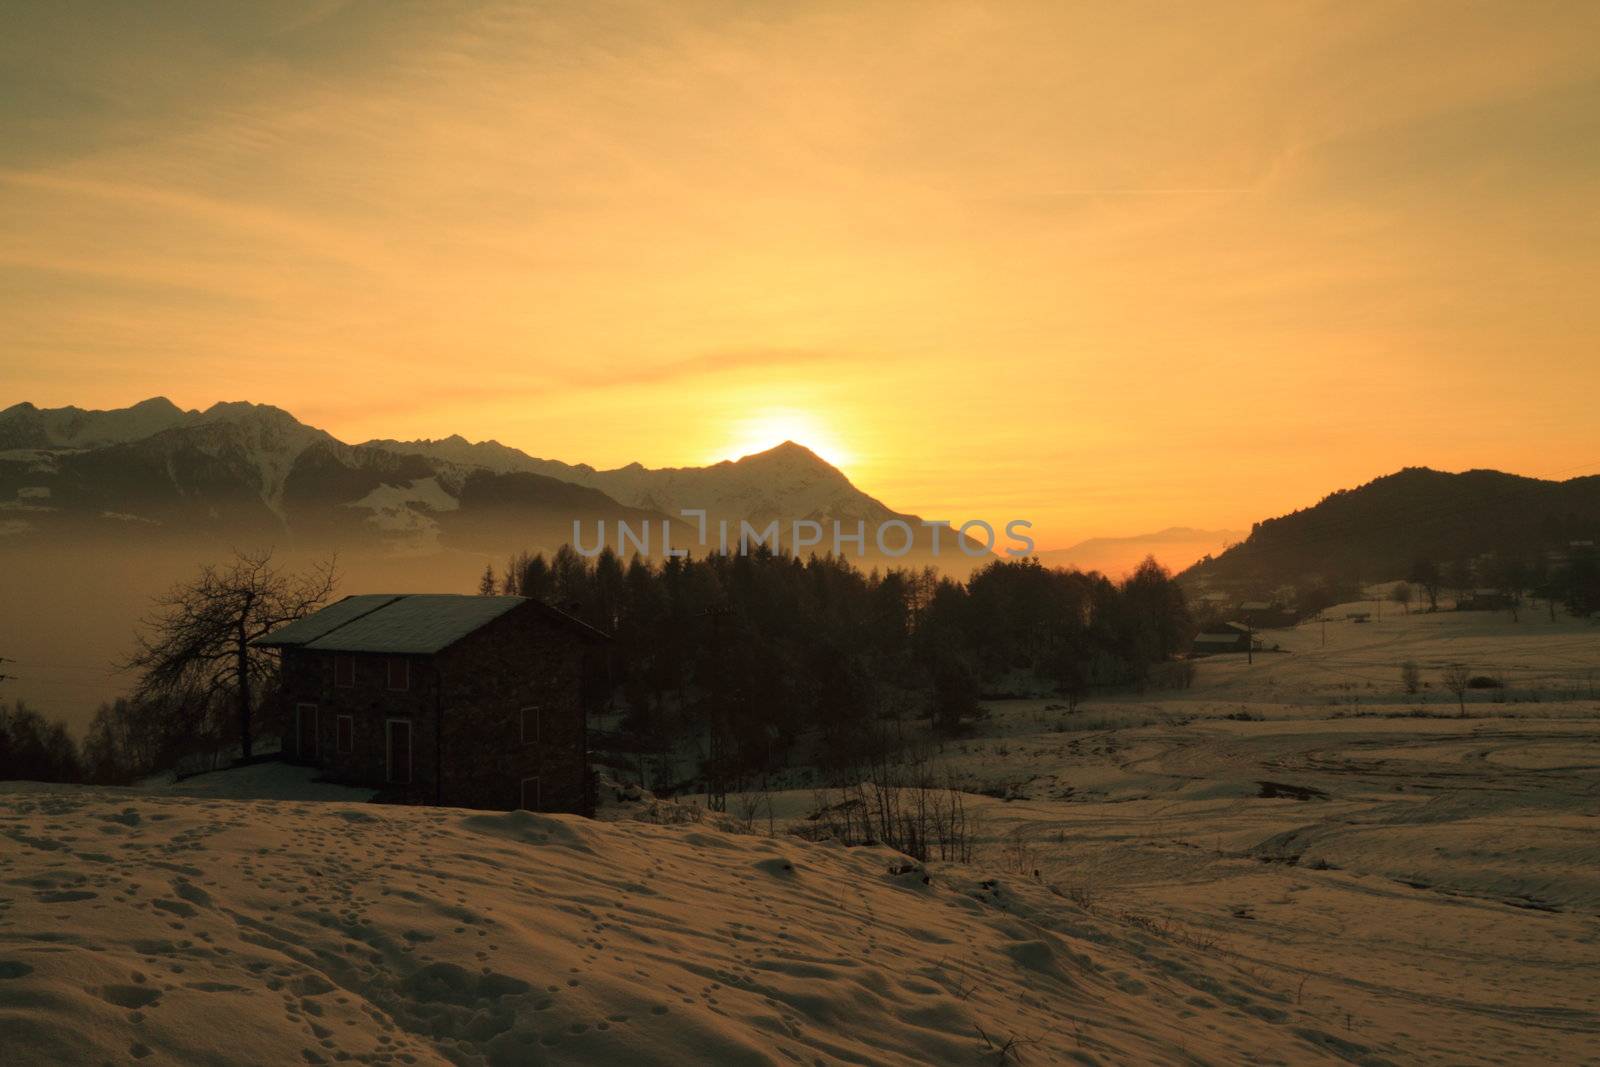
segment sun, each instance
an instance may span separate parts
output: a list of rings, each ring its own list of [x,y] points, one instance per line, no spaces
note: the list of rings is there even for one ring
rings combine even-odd
[[[833,466],[841,467],[850,461],[851,455],[825,420],[813,412],[792,408],[772,408],[740,419],[733,424],[731,436],[732,441],[721,458],[735,459],[770,449],[789,440],[804,446]]]

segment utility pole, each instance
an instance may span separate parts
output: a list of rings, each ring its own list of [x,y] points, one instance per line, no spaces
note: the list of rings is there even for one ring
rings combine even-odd
[[[1325,614],[1320,616],[1321,626],[1321,646],[1326,648],[1326,627],[1327,619]]]

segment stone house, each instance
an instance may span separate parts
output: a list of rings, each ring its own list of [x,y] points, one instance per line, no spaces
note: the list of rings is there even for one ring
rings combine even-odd
[[[542,601],[523,597],[432,594],[374,594],[347,597],[253,642],[281,652],[281,682],[277,696],[286,726],[283,747],[286,757],[319,767],[327,780],[378,789],[380,798],[399,802],[504,810],[518,809],[590,813],[586,713],[582,690],[586,655],[607,635]]]

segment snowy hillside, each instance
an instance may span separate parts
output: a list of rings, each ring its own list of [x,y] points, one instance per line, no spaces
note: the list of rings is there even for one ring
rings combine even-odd
[[[1295,1006],[1292,991],[1267,985],[1218,955],[1138,923],[1092,915],[1023,875],[920,868],[886,849],[849,849],[687,826],[589,822],[576,817],[384,808],[369,805],[139,796],[130,792],[15,787],[0,796],[0,1032],[9,1062],[194,1064],[376,1062],[483,1064],[815,1064],[1388,1062]]]

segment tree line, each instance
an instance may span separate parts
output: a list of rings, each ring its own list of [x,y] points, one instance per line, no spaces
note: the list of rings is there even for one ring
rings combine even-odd
[[[1093,687],[1141,682],[1184,647],[1193,629],[1183,592],[1152,558],[1119,583],[1097,573],[1045,568],[1034,559],[992,562],[961,582],[926,569],[865,571],[836,556],[797,558],[761,548],[749,555],[623,561],[609,549],[590,560],[565,545],[552,555],[517,553],[499,575],[487,568],[477,592],[540,597],[613,635],[613,641],[588,666],[585,690],[594,710],[620,710],[619,744],[660,755],[689,740],[708,743],[702,773],[722,784],[788,763],[803,742],[807,759],[832,768],[849,767],[882,744],[882,725],[925,716],[939,732],[955,733],[980,712],[980,699],[1049,687],[1073,705]],[[79,746],[64,729],[22,705],[0,711],[0,777],[121,784],[162,770],[211,768],[251,753],[255,736],[281,724],[257,722],[276,683],[277,656],[248,642],[327,603],[337,582],[332,563],[300,575],[281,572],[267,555],[237,554],[229,564],[207,565],[155,603],[124,666],[139,672],[133,692],[101,706]]]
[[[589,560],[565,545],[553,555],[518,553],[498,575],[487,568],[478,590],[541,598],[614,635],[613,643],[591,668],[590,692],[621,712],[622,741],[661,753],[689,736],[709,741],[708,774],[731,782],[787,762],[803,739],[816,745],[808,755],[826,768],[858,759],[867,724],[926,716],[938,730],[955,733],[978,712],[981,697],[1008,695],[1011,686],[1044,684],[1073,703],[1092,687],[1140,682],[1183,647],[1193,631],[1184,594],[1170,574],[1151,558],[1120,583],[1097,573],[1045,568],[1035,559],[991,562],[962,582],[923,570],[865,571],[836,556],[793,557],[760,549],[749,554],[623,560],[608,549]]]
[[[20,699],[10,703],[0,703],[0,780],[123,785],[158,771],[171,769],[204,753],[217,766],[221,751],[230,744],[230,738],[191,707],[174,707],[158,701],[122,698],[102,704],[81,743],[75,739],[62,722],[49,718]]]
[[[1502,597],[1514,614],[1529,594],[1545,600],[1552,620],[1558,603],[1574,616],[1582,619],[1600,611],[1600,556],[1592,544],[1576,543],[1553,559],[1546,552],[1528,556],[1494,555],[1476,559],[1460,558],[1443,562],[1434,554],[1420,554],[1407,573],[1407,581],[1419,587],[1430,611],[1437,611],[1440,593],[1448,591],[1459,600],[1472,596],[1476,589],[1488,589]],[[1410,589],[1402,594],[1397,586],[1396,597],[1409,605]]]

